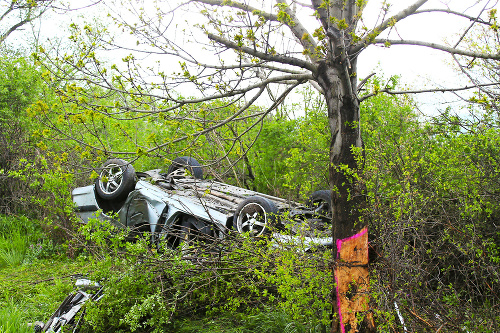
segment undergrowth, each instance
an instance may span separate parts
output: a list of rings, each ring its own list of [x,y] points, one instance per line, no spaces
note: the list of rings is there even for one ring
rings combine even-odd
[[[0,313],[1,322],[4,327],[19,327],[24,328],[27,324],[37,321],[45,322],[57,308],[64,299],[74,288],[75,279],[79,276],[76,274],[89,274],[88,269],[84,260],[63,259],[59,257],[55,259],[44,259],[38,260],[34,263],[26,265],[22,265],[0,269]],[[19,332],[15,330],[11,332]]]
[[[33,332],[27,324],[24,314],[20,308],[20,306],[11,301],[0,308],[0,332],[5,333],[24,333]]]
[[[37,222],[24,217],[8,216],[0,215],[0,333],[29,331],[27,324],[31,322],[47,320],[60,303],[73,288],[75,274],[87,274],[86,262],[82,260],[73,260],[65,257],[63,247],[56,244],[44,234]]]
[[[330,267],[331,251],[306,252],[297,244],[280,244],[275,240],[257,239],[230,235],[223,239],[194,240],[175,250],[163,248],[158,251],[150,248],[144,237],[133,243],[124,242],[124,233],[118,233],[106,222],[91,220],[83,230],[93,273],[90,278],[106,286],[103,296],[98,302],[89,302],[86,309],[85,323],[81,332],[165,332],[189,332],[192,325],[205,327],[202,331],[217,331],[220,324],[223,332],[315,332],[330,325],[332,279]],[[238,327],[238,330],[231,331],[229,327]],[[224,324],[230,317],[231,324]]]
[[[222,314],[218,316],[197,318],[181,318],[174,320],[166,331],[170,333],[187,333],[194,332],[217,333],[251,333],[255,332],[270,333],[321,333],[325,332],[325,327],[321,325],[313,326],[298,322],[289,315],[282,311],[276,309],[264,307],[256,313],[252,315],[242,314]]]

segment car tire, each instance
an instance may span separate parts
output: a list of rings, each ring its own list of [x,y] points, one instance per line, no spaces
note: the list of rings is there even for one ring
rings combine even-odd
[[[98,196],[105,200],[124,200],[135,187],[136,180],[135,177],[135,170],[129,163],[121,159],[112,158],[106,161],[102,166],[100,174],[95,183],[95,188]]]
[[[178,157],[172,161],[172,164],[168,168],[167,175],[169,175],[176,171],[181,170],[185,170],[187,169],[192,176],[197,179],[203,179],[203,171],[200,163],[195,159],[191,157],[186,156],[182,157]],[[186,175],[184,172],[184,176]]]
[[[278,210],[275,204],[271,201],[265,198],[258,196],[253,196],[247,198],[238,205],[233,220],[233,229],[237,230],[240,233],[248,233],[252,236],[257,237],[270,232],[270,227],[277,225],[278,221]]]
[[[307,206],[314,209],[317,215],[324,217],[329,220],[331,220],[333,215],[332,214],[332,194],[330,190],[319,190],[312,193],[307,203]]]

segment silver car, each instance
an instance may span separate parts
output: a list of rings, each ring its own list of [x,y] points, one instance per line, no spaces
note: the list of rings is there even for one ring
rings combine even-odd
[[[166,247],[175,248],[182,242],[194,239],[213,239],[224,238],[231,230],[257,237],[269,234],[276,242],[290,242],[303,244],[306,250],[312,246],[331,246],[331,200],[330,191],[315,191],[306,205],[204,178],[201,165],[192,157],[179,157],[174,160],[165,173],[159,169],[136,173],[132,165],[121,159],[110,159],[104,163],[94,184],[77,188],[72,191],[72,197],[79,215],[84,222],[95,216],[110,221],[118,227],[129,228],[131,237],[147,233],[155,243],[166,242]]]

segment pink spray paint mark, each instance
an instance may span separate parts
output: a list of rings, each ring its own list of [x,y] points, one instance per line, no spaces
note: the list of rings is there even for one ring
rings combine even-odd
[[[362,236],[367,233],[367,228],[365,228],[359,233],[354,235],[347,238],[342,239],[338,239],[336,240],[337,250],[337,259],[339,259],[340,251],[343,243],[350,240],[355,239]],[[345,327],[342,318],[341,306],[340,301],[340,296],[338,284],[338,277],[336,273],[335,275],[336,289],[337,299],[337,303],[339,315],[340,324],[341,332],[345,333]]]

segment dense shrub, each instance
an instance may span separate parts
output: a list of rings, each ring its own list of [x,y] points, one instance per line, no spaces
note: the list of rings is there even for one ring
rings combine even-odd
[[[272,241],[230,236],[224,240],[212,239],[209,245],[205,242],[185,244],[178,250],[163,249],[159,251],[152,250],[144,239],[134,243],[124,243],[124,234],[115,234],[116,230],[105,222],[93,221],[83,229],[88,248],[93,250],[92,263],[93,279],[101,281],[107,287],[103,298],[87,307],[84,331],[101,332],[111,331],[122,332],[139,332],[144,330],[162,332],[185,318],[193,318],[201,316],[224,316],[242,314],[246,316],[256,316],[267,307],[278,309],[290,319],[291,323],[305,323],[309,327],[320,327],[329,323],[331,310],[331,292],[333,285],[330,267],[331,258],[329,252],[307,253],[300,249],[300,245],[281,244]]]
[[[0,213],[29,213],[29,203],[23,200],[23,194],[28,191],[29,184],[12,179],[9,175],[9,171],[16,170],[20,159],[26,159],[31,160],[35,159],[36,149],[30,142],[30,133],[33,126],[29,122],[25,114],[26,108],[40,96],[41,88],[40,89],[41,80],[38,72],[26,59],[15,57],[0,53]]]
[[[402,330],[402,324],[396,317],[396,306],[403,315],[406,328],[412,331],[458,331],[462,330],[491,332],[498,331],[500,299],[493,286],[498,285],[500,268],[499,187],[498,179],[500,143],[498,129],[477,128],[472,131],[461,131],[441,117],[424,123],[412,109],[410,101],[379,96],[365,104],[366,169],[365,176],[368,192],[369,207],[366,212],[381,256],[380,260],[372,266],[373,288],[378,310],[385,313],[381,318],[381,326],[394,331]]]

